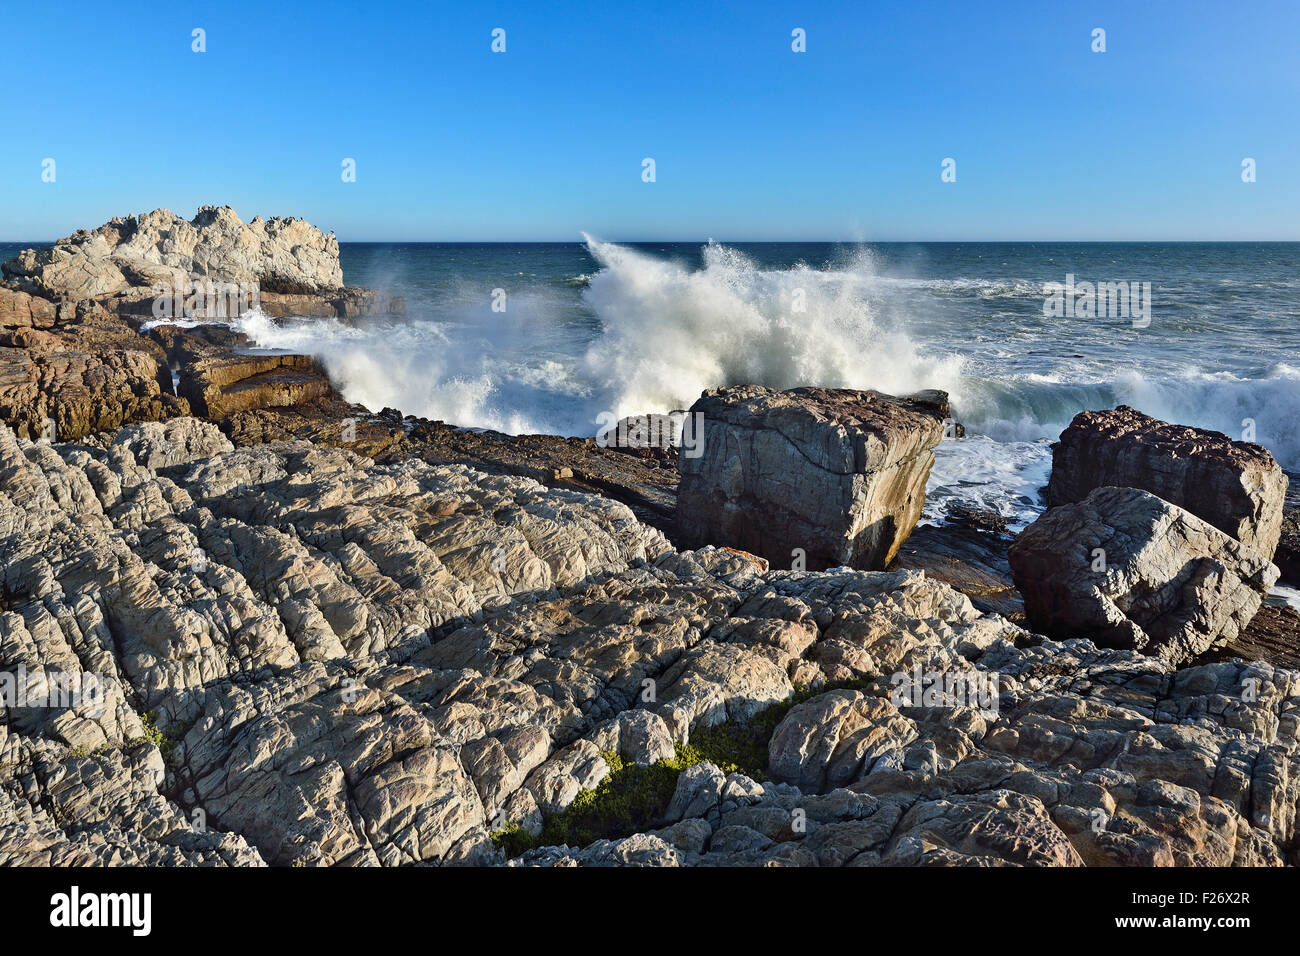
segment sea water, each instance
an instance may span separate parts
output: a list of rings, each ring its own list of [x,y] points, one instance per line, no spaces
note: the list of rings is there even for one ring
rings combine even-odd
[[[586,236],[583,241],[548,244],[340,244],[344,280],[406,297],[407,316],[348,323],[316,319],[276,323],[254,312],[237,322],[257,345],[318,355],[345,396],[376,411],[386,406],[468,427],[592,436],[607,417],[685,409],[706,387],[753,382],[783,388],[804,385],[874,388],[898,395],[930,387],[946,390],[967,437],[943,442],[930,481],[925,520],[940,520],[951,499],[1000,511],[1020,527],[1042,509],[1038,494],[1050,467],[1050,444],[1078,411],[1125,403],[1167,421],[1210,428],[1265,445],[1290,472],[1300,471],[1300,243],[613,243]],[[1133,289],[1146,314],[1128,314],[1100,293],[1090,302],[1077,292],[1102,287]],[[1068,282],[1073,295],[1064,309],[1058,291]]]

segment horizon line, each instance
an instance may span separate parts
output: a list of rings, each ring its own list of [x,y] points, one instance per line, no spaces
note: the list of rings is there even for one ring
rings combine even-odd
[[[1028,245],[1033,244],[1245,244],[1283,243],[1300,244],[1300,238],[1238,239],[1207,238],[1185,239],[1152,238],[1124,239],[1060,239],[1046,238],[1014,239],[992,238],[967,239],[767,239],[705,238],[598,239],[597,241],[618,244],[650,245],[655,244],[707,244],[711,242],[736,245],[787,244],[900,245],[978,244]],[[580,239],[343,239],[332,233],[325,234],[334,235],[340,244],[394,245],[399,244],[440,245],[568,245],[585,246],[587,241]],[[0,239],[0,244],[36,247],[56,245],[59,240]]]

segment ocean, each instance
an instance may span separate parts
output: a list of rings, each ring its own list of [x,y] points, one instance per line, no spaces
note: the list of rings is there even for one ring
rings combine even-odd
[[[930,484],[925,520],[938,521],[952,499],[1000,511],[1018,528],[1041,511],[1037,493],[1050,469],[1050,444],[1078,411],[1126,403],[1165,420],[1215,429],[1268,447],[1288,471],[1300,472],[1300,243],[608,243],[590,237],[586,242],[505,244],[342,243],[344,280],[406,296],[406,320],[274,322],[252,313],[239,323],[260,347],[308,351],[321,359],[347,399],[468,427],[594,436],[599,413],[634,414],[685,408],[707,387],[750,381],[783,388],[809,384],[878,389],[897,395],[931,387],[946,390],[967,437],[942,444]],[[1110,295],[1087,300],[1085,283],[1108,283]]]

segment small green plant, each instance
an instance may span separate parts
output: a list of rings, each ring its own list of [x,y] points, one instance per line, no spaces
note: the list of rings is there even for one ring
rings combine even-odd
[[[872,685],[873,679],[861,678],[816,688],[800,687],[789,700],[769,705],[745,723],[730,721],[711,727],[700,727],[692,731],[690,744],[675,746],[674,756],[645,767],[628,763],[617,752],[602,752],[611,771],[595,789],[582,790],[567,809],[546,819],[538,838],[512,822],[491,834],[492,841],[512,858],[534,847],[557,845],[586,846],[600,839],[618,839],[658,826],[675,791],[680,773],[700,762],[711,762],[725,773],[741,773],[759,781],[766,780],[769,741],[775,729],[794,706],[827,691],[837,689],[859,689]]]
[[[151,711],[141,715],[141,722],[145,732],[143,736],[131,739],[128,743],[132,744],[144,741],[150,742],[159,748],[165,761],[169,762],[175,747],[176,742],[163,733],[157,726],[157,719],[156,712]]]
[[[538,845],[537,838],[516,823],[508,822],[500,829],[490,834],[493,844],[503,850],[508,858],[513,858]]]
[[[595,789],[582,791],[566,810],[547,819],[540,840],[540,845],[566,844],[584,846],[601,839],[614,839],[654,827],[664,813],[676,787],[678,776],[689,764],[690,757],[679,752],[674,758],[643,767],[627,763],[616,753],[601,754],[610,766],[610,773]]]
[[[766,773],[769,757],[769,742],[776,728],[794,707],[814,697],[832,690],[869,688],[876,682],[875,678],[862,677],[815,687],[798,687],[788,700],[769,705],[745,722],[728,721],[711,727],[698,727],[691,732],[690,750],[699,756],[692,763],[704,760],[714,763],[725,773],[739,772],[759,782],[768,779]]]

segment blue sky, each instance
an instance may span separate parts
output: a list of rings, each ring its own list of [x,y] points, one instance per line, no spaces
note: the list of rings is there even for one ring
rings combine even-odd
[[[230,204],[242,216],[298,215],[349,240],[577,240],[582,230],[613,240],[1300,239],[1300,5],[1294,1],[1109,3],[1037,2],[705,3],[330,3],[318,2],[158,4],[8,4],[0,74],[8,105],[0,151],[0,240],[47,240],[119,215],[165,206],[188,217],[201,204]],[[957,182],[941,183],[941,161],[956,159]],[[206,30],[207,53],[191,52],[191,30]],[[491,52],[491,30],[506,29],[506,53]],[[357,182],[341,182],[342,159],[356,159]],[[1240,180],[1244,157],[1257,160],[1257,182]],[[1092,30],[1105,28],[1107,52],[1092,53]],[[790,50],[795,27],[806,30],[807,53]],[[656,182],[641,181],[644,157],[656,159]],[[56,182],[41,182],[42,160],[56,161]]]

